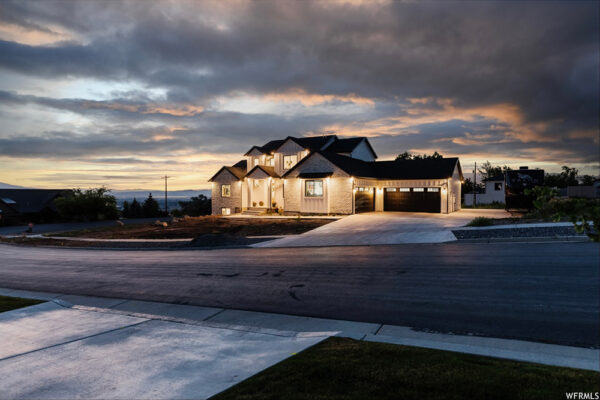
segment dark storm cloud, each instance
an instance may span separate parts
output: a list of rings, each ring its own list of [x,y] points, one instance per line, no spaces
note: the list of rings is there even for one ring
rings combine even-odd
[[[217,96],[240,91],[261,94],[300,88],[309,93],[355,95],[375,99],[379,105],[368,114],[354,116],[356,120],[407,114],[395,105],[409,98],[435,97],[452,99],[455,107],[465,108],[508,103],[518,107],[526,124],[545,123],[547,140],[507,138],[504,131],[492,131],[487,150],[507,154],[530,148],[567,149],[573,157],[588,161],[598,155],[592,138],[569,138],[569,132],[598,130],[599,2],[395,2],[357,6],[340,2],[266,2],[234,3],[184,2],[171,4],[140,2],[4,2],[0,6],[0,19],[33,30],[46,26],[59,26],[73,33],[72,41],[43,46],[0,41],[0,68],[41,77],[81,77],[122,81],[137,81],[148,87],[165,89],[167,102],[206,105]],[[326,115],[292,118],[274,115],[206,112],[192,118],[165,116],[160,122],[180,121],[190,126],[176,140],[151,143],[133,140],[122,147],[143,151],[168,150],[188,145],[215,152],[231,152],[278,137],[322,130],[324,126],[348,122],[353,116]],[[375,138],[381,146],[395,145],[402,149],[426,147],[434,143],[446,146],[447,151],[463,154],[480,151],[481,145],[456,144],[452,139],[462,138],[473,129],[484,130],[503,121],[486,120],[486,124],[471,122],[416,124],[419,134]],[[160,117],[122,110],[107,110],[105,101],[84,108],[78,100],[20,98],[14,99],[77,112],[108,112],[116,120]],[[112,150],[111,136],[71,146]],[[121,98],[108,103],[133,105]],[[110,121],[104,121],[106,133],[110,131]],[[60,153],[68,154],[68,143]]]

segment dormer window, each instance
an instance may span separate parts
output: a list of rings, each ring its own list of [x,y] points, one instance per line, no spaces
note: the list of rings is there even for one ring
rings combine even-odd
[[[283,165],[285,170],[290,169],[298,162],[298,158],[297,155],[287,155],[283,157]]]
[[[259,158],[257,157],[258,158],[254,158],[254,166],[260,165],[259,164]]]
[[[269,156],[271,157],[267,157],[267,160],[266,165],[273,167],[275,166],[275,160],[273,156]]]

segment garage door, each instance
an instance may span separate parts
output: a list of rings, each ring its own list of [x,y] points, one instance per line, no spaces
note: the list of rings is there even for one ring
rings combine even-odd
[[[439,188],[385,188],[384,193],[384,211],[396,211],[419,212],[441,212],[441,200]]]
[[[355,212],[357,213],[374,211],[375,207],[375,189],[373,188],[358,187],[355,193]]]

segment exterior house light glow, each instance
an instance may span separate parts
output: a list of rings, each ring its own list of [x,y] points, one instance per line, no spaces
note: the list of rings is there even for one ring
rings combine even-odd
[[[444,187],[442,187],[442,194],[446,194],[447,193],[447,189],[444,185]]]

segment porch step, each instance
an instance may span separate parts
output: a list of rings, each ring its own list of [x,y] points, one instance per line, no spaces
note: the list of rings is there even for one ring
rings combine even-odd
[[[242,212],[242,215],[258,215],[262,214],[267,210],[264,208],[256,208],[252,207]]]

